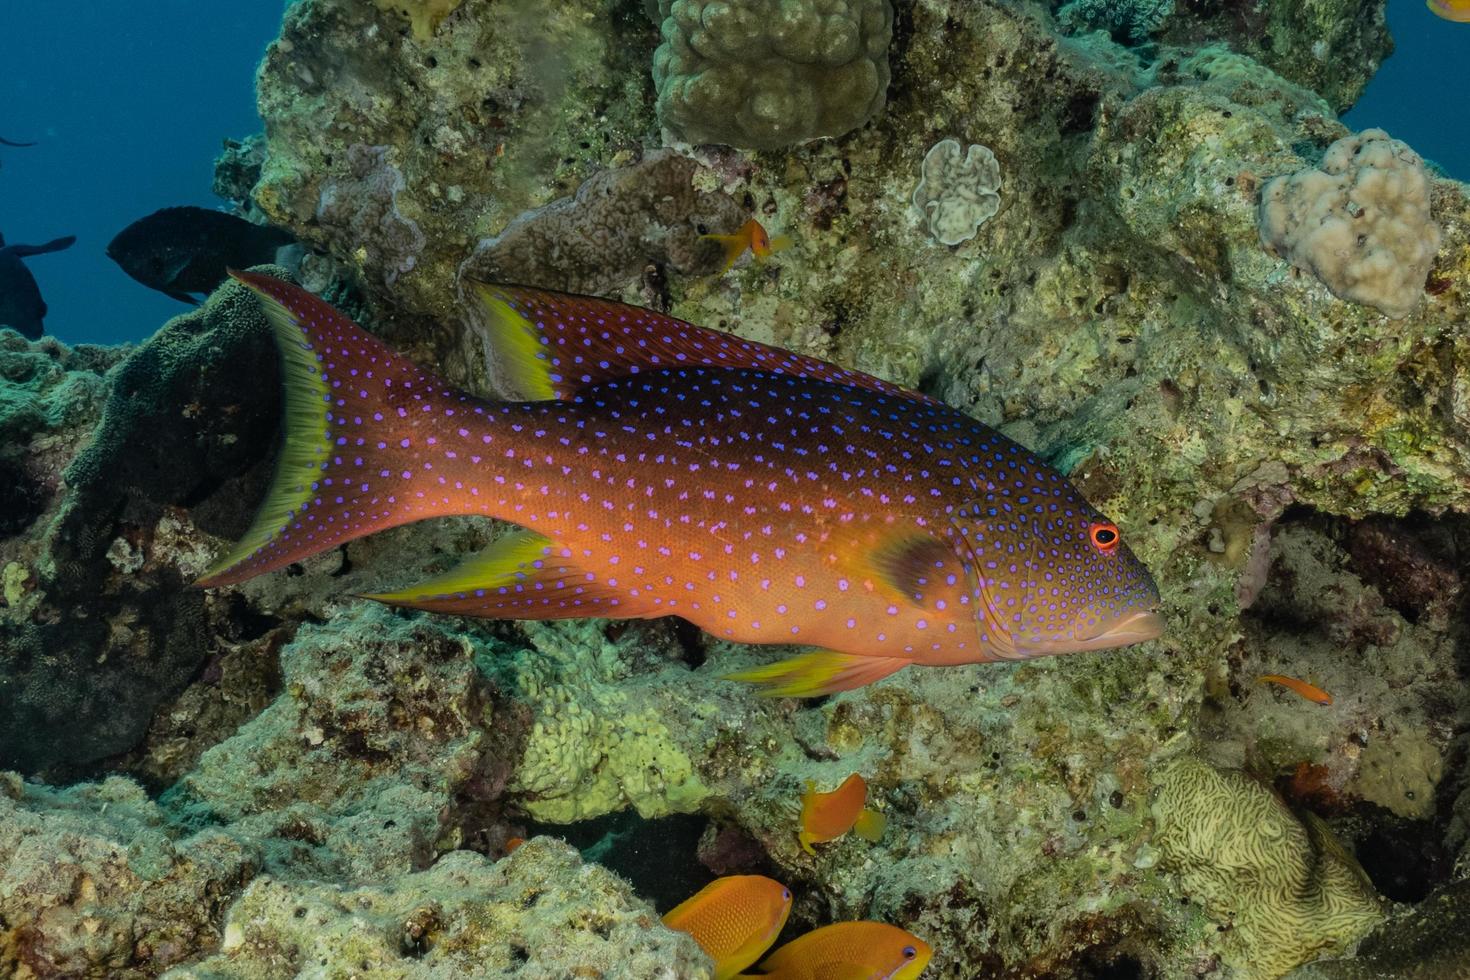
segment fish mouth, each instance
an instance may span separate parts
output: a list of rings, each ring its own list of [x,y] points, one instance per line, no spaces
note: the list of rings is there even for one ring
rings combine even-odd
[[[1101,631],[1090,637],[1078,637],[1082,644],[1078,650],[1103,649],[1126,646],[1158,638],[1164,631],[1164,621],[1156,610],[1136,610],[1106,623]]]

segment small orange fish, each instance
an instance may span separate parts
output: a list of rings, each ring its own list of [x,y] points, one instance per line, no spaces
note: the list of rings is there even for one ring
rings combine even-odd
[[[714,980],[728,980],[753,963],[770,947],[784,926],[791,907],[792,894],[785,886],[767,877],[756,875],[720,877],[663,916],[663,922],[668,928],[689,933],[715,963]]]
[[[730,235],[708,234],[700,236],[702,240],[708,240],[718,243],[724,251],[724,263],[720,273],[727,272],[747,250],[751,251],[758,261],[763,261],[775,252],[788,247],[793,243],[788,236],[778,236],[771,238],[761,224],[752,217],[735,233]]]
[[[526,843],[526,839],[519,837],[512,837],[507,839],[504,846],[507,856]]]
[[[886,825],[886,817],[878,811],[864,808],[867,795],[867,784],[859,774],[852,774],[836,790],[826,793],[816,792],[814,783],[808,781],[806,790],[802,797],[801,828],[798,836],[802,847],[808,854],[815,854],[810,844],[830,842],[839,838],[851,830],[870,842],[880,840]]]
[[[1427,0],[1426,4],[1431,11],[1441,18],[1451,21],[1465,23],[1470,23],[1470,0]]]
[[[1257,678],[1258,683],[1273,683],[1286,688],[1306,699],[1325,706],[1333,704],[1333,698],[1329,693],[1311,684],[1296,678],[1284,675],[1271,674],[1261,676]]]
[[[767,980],[914,980],[922,973],[932,956],[932,948],[922,940],[899,928],[878,922],[856,921],[839,923],[814,930],[781,947],[761,964],[762,974],[747,974],[742,976]]]

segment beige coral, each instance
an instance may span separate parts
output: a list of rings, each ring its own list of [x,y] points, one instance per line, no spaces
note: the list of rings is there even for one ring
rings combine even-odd
[[[1272,179],[1264,187],[1259,214],[1261,242],[1296,266],[1315,275],[1335,296],[1374,307],[1395,318],[1408,315],[1418,303],[1442,234],[1430,215],[1429,184],[1422,160],[1405,144],[1374,128],[1332,143],[1318,168]]]
[[[1184,757],[1169,764],[1157,776],[1157,792],[1153,805],[1157,844],[1165,867],[1179,876],[1186,895],[1202,903],[1211,916],[1232,922],[1237,963],[1232,964],[1241,978],[1274,978],[1311,959],[1343,948],[1382,919],[1381,905],[1357,865],[1315,817],[1303,824],[1271,790],[1243,772],[1219,770],[1198,758]]]

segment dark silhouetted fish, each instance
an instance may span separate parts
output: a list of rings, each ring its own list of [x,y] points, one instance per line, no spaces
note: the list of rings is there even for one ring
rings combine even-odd
[[[183,206],[162,209],[129,225],[110,242],[106,252],[132,279],[190,305],[200,302],[192,293],[207,294],[226,278],[228,267],[244,268],[273,261],[277,250],[296,241],[291,235],[274,227],[257,225],[236,216],[199,207]]]
[[[39,338],[44,330],[43,322],[47,307],[33,276],[22,260],[27,257],[66,249],[75,242],[75,236],[67,236],[39,245],[6,245],[0,236],[0,326],[8,326],[30,340]]]
[[[3,145],[13,147],[28,147],[35,146],[36,142],[19,142],[0,137],[0,145]]]

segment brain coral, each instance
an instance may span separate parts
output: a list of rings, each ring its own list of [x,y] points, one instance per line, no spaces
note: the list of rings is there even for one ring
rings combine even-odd
[[[1440,230],[1430,216],[1429,183],[1421,159],[1405,144],[1374,128],[1332,143],[1318,168],[1272,179],[1264,187],[1258,219],[1261,242],[1299,268],[1312,273],[1337,297],[1372,306],[1393,317],[1407,316],[1417,304],[1440,241]]]
[[[1383,917],[1377,900],[1355,863],[1317,820],[1303,824],[1270,790],[1243,772],[1218,770],[1200,759],[1187,757],[1171,763],[1160,775],[1153,811],[1157,829],[1155,839],[1166,867],[1180,876],[1186,894],[1203,903],[1210,915],[1230,920],[1242,952],[1239,977],[1275,977],[1304,962],[1354,941]]]
[[[1000,179],[998,163],[993,153],[986,147],[973,143],[962,156],[960,143],[953,139],[945,139],[935,144],[927,154],[921,169],[921,180],[913,195],[913,205],[926,215],[930,234],[943,245],[954,245],[974,237],[980,226],[998,211]]]
[[[657,12],[664,41],[655,54],[653,67],[659,119],[674,138],[693,143],[721,143],[749,149],[777,149],[815,138],[840,136],[860,126],[882,109],[890,76],[886,53],[892,35],[893,13],[888,0],[659,0]]]

